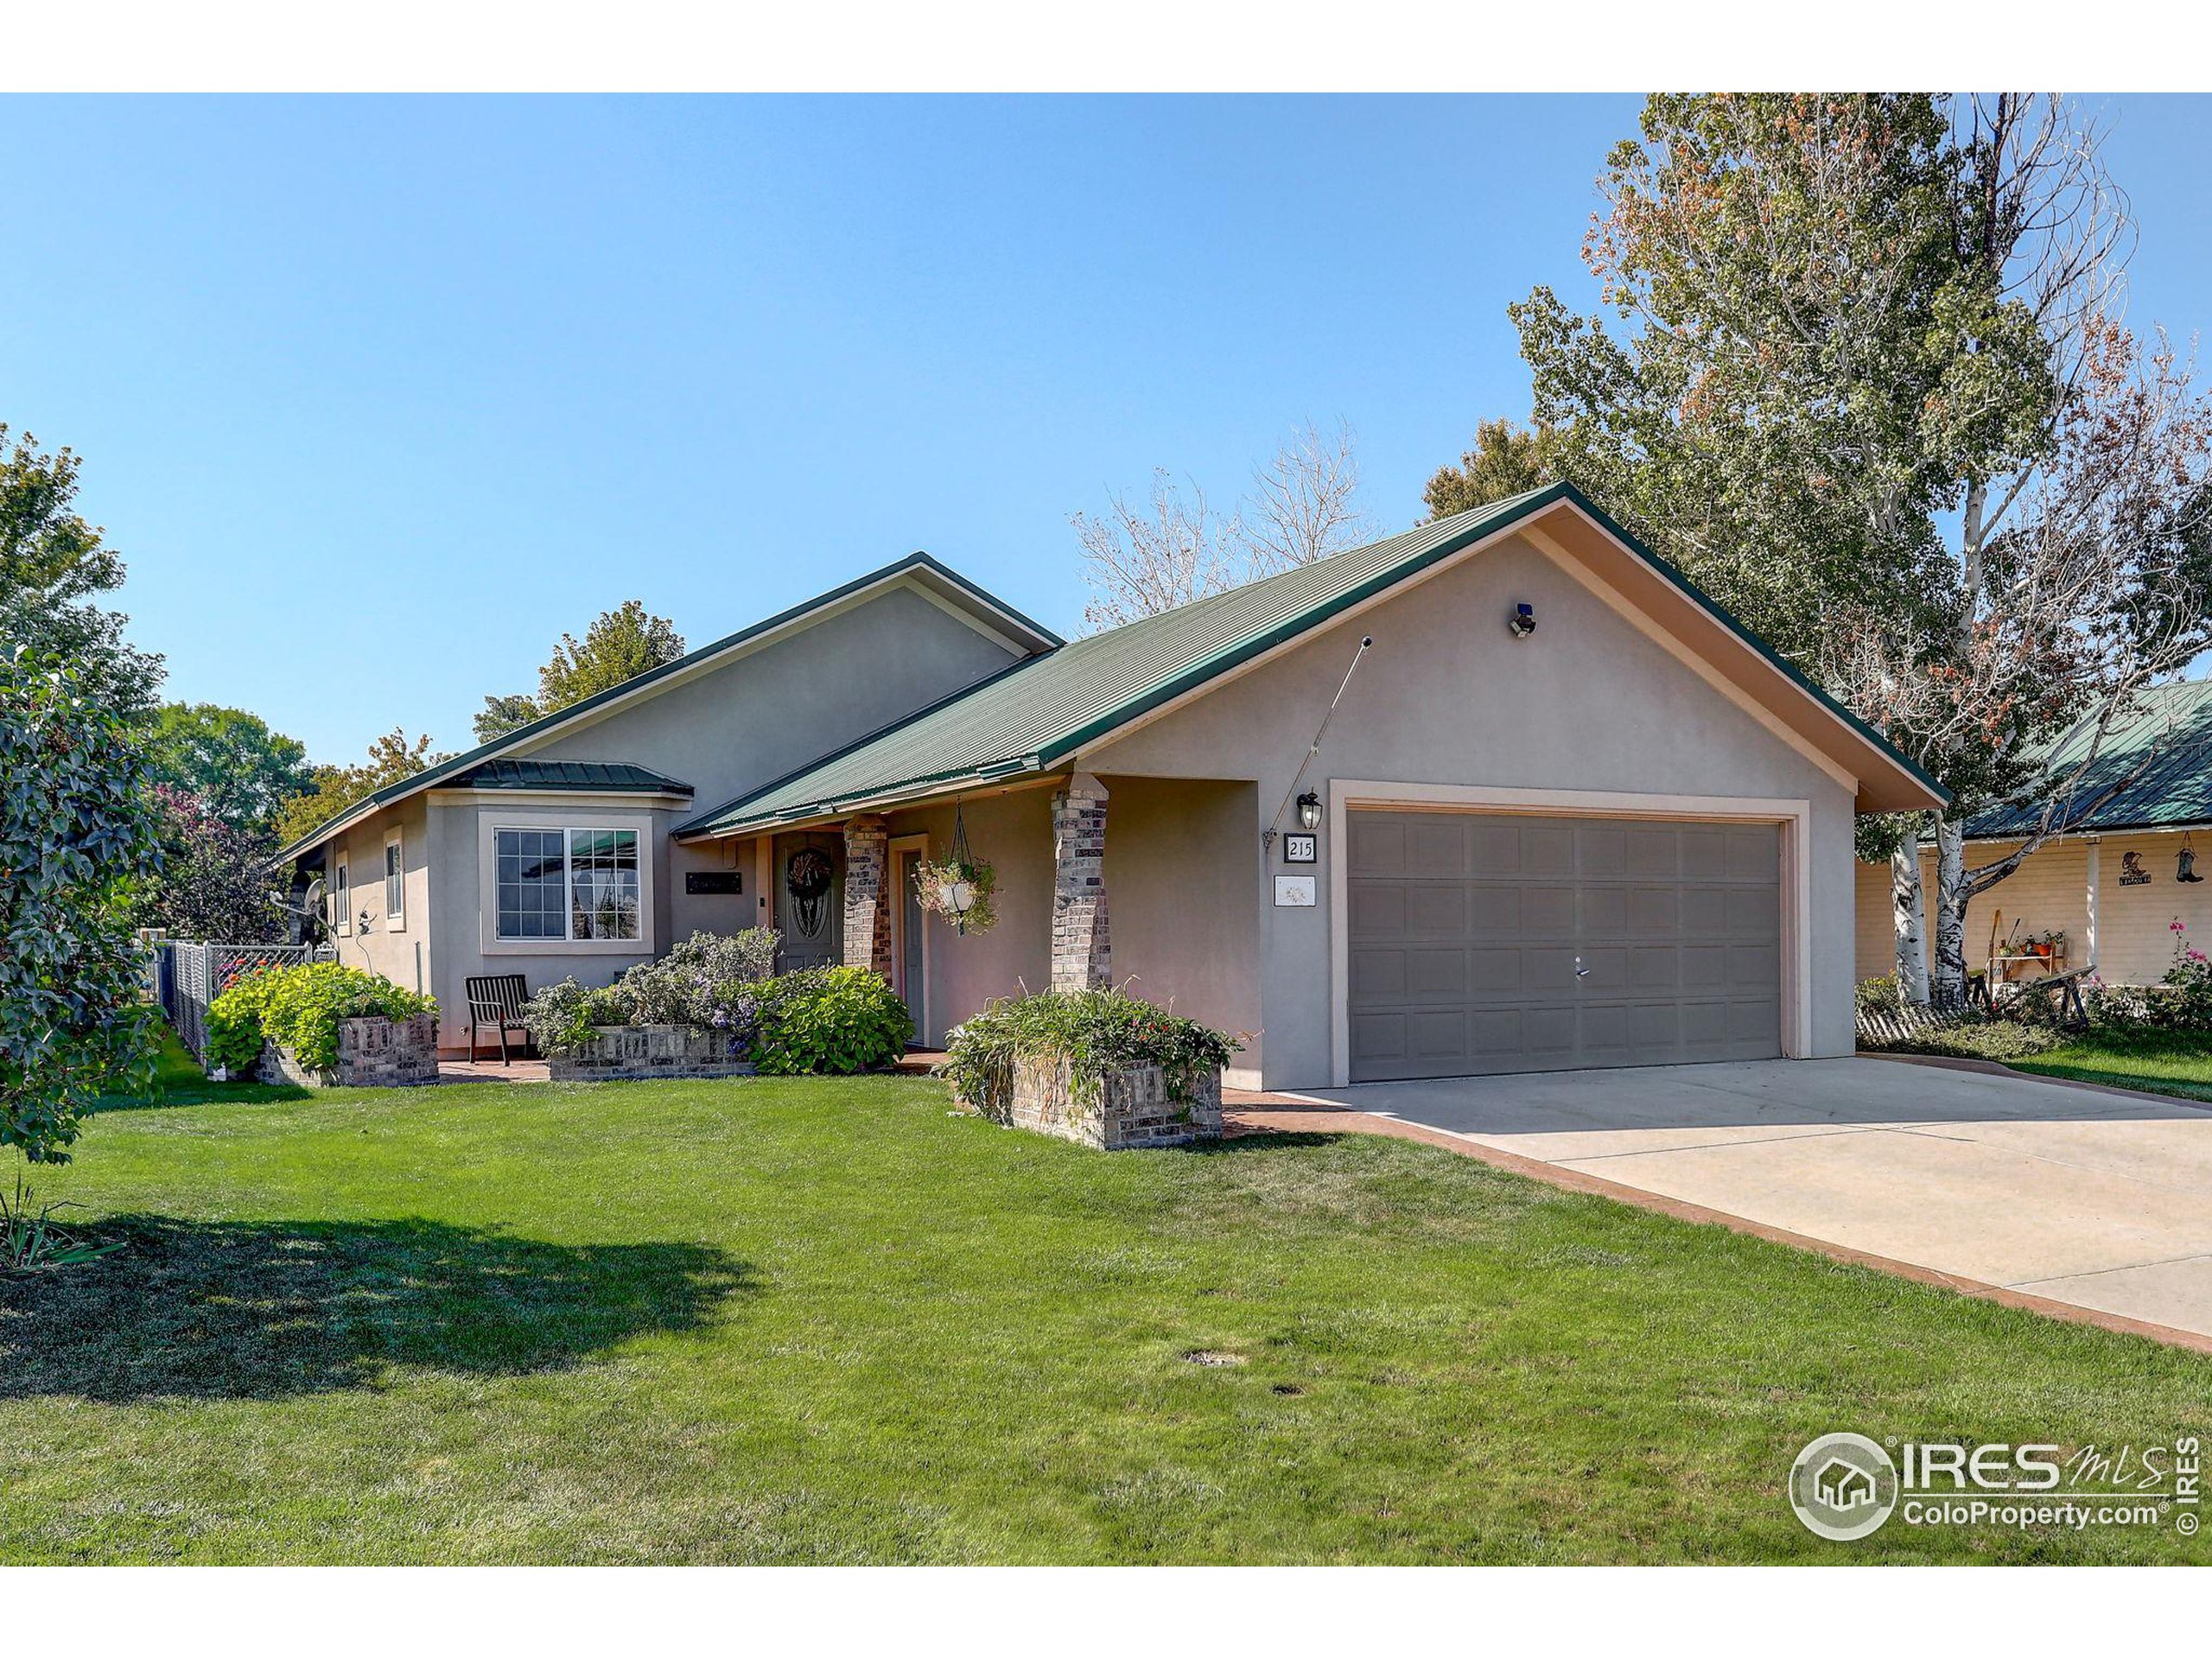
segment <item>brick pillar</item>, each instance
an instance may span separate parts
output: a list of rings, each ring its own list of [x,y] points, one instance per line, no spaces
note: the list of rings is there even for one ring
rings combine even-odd
[[[866,965],[888,978],[891,971],[891,924],[887,823],[880,816],[862,816],[849,820],[844,827],[845,860],[843,899],[842,962],[847,965]]]
[[[1112,982],[1107,897],[1103,878],[1103,842],[1107,810],[1107,791],[1093,776],[1078,772],[1052,800],[1055,850],[1055,881],[1052,947],[1052,988],[1056,991],[1106,988]]]

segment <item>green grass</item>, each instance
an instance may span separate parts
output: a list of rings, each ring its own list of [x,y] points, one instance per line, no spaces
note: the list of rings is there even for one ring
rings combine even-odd
[[[2010,1062],[2018,1070],[2067,1078],[2143,1090],[2212,1103],[2212,1034],[2149,1032],[2124,1035],[2096,1031],[2026,1059]]]
[[[2212,1363],[1524,1180],[1433,1148],[1370,1137],[1266,1137],[1207,1151],[1102,1154],[952,1114],[938,1084],[912,1077],[323,1092],[181,1086],[164,1103],[101,1113],[50,1190],[130,1249],[90,1267],[0,1283],[0,1561],[1567,1561],[2204,1559],[2200,1545],[2163,1532],[1887,1529],[1861,1545],[1826,1544],[1801,1529],[1781,1495],[1790,1459],[1821,1432],[2141,1446],[2203,1428]]]

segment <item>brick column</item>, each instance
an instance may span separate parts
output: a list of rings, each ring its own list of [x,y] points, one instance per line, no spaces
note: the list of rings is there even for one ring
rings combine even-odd
[[[887,823],[880,816],[861,816],[849,820],[844,827],[845,857],[842,931],[842,961],[846,965],[868,965],[888,979],[891,970],[891,924]]]
[[[1052,800],[1055,850],[1055,881],[1052,945],[1052,988],[1055,992],[1106,988],[1111,982],[1110,940],[1103,861],[1108,792],[1095,777],[1078,772]]]

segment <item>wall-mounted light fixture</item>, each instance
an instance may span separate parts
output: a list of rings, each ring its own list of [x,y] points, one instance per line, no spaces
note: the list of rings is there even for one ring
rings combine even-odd
[[[1533,634],[1535,626],[1535,620],[1533,605],[1517,602],[1509,620],[1509,630],[1516,639],[1524,639]]]
[[[1322,805],[1317,791],[1308,791],[1299,796],[1296,803],[1299,822],[1305,830],[1311,831],[1318,830],[1322,819]]]

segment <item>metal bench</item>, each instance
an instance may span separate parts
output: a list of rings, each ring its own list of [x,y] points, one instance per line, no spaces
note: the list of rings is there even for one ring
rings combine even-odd
[[[465,991],[469,1007],[469,1057],[472,1062],[477,1058],[479,1028],[490,1027],[497,1032],[502,1065],[510,1064],[508,1033],[519,1033],[526,1044],[531,1035],[522,1018],[522,1008],[529,995],[525,977],[519,974],[466,978]]]

